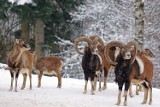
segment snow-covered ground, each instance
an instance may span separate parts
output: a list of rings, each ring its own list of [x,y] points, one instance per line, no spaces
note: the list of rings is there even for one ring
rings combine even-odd
[[[49,77],[43,76],[42,79],[42,86],[41,88],[37,88],[37,75],[33,75],[32,84],[33,82],[33,89],[29,91],[29,77],[26,79],[28,79],[25,90],[20,90],[20,89],[22,82],[22,75],[20,74],[18,81],[18,92],[10,91],[9,92],[10,82],[10,75],[9,71],[2,69],[0,69],[0,107],[116,107],[118,106],[114,105],[117,99],[117,95],[118,91],[117,88],[117,84],[113,83],[108,83],[108,89],[106,90],[101,92],[97,91],[95,95],[91,95],[90,88],[90,83],[89,81],[88,88],[88,93],[86,94],[81,94],[83,93],[84,85],[84,80],[71,79],[63,78],[62,81],[62,89],[56,88],[57,84],[57,78],[55,77]],[[143,99],[143,94],[141,91],[140,95],[136,95],[132,98],[128,97],[128,107],[159,107],[160,105],[160,99],[159,101],[160,95],[160,89],[155,89],[154,87],[153,92],[153,102],[152,106],[147,104],[143,105],[141,103]],[[135,87],[133,87],[133,90],[135,94]],[[123,106],[123,103],[120,105]]]

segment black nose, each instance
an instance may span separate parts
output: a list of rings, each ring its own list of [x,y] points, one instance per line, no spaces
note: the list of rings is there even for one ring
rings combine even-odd
[[[130,57],[130,54],[127,54],[127,57]]]

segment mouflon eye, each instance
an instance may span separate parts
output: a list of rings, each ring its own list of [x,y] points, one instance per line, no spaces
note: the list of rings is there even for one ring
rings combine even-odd
[[[121,51],[122,54],[124,52],[124,48],[122,48]]]

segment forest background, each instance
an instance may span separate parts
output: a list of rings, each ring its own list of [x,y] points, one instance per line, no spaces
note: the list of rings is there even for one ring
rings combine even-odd
[[[119,40],[125,43],[133,39],[137,39],[135,35],[135,6],[134,2],[138,0],[34,0],[26,2],[22,4],[17,0],[13,2],[6,0],[0,0],[0,50],[0,63],[6,63],[7,55],[11,51],[12,45],[16,38],[20,38],[24,40],[31,45],[32,51],[36,51],[38,56],[58,55],[62,58],[64,62],[64,66],[62,71],[63,77],[83,79],[83,72],[80,65],[81,61],[81,56],[77,54],[73,46],[74,39],[80,36],[86,36],[95,34],[100,36],[104,40],[106,44],[111,40]],[[144,5],[144,15],[142,16],[144,21],[144,31],[143,44],[143,48],[149,48],[153,52],[155,56],[152,60],[154,64],[155,71],[154,75],[153,86],[159,87],[160,83],[160,41],[160,0],[140,0]],[[113,83],[114,77],[113,72],[110,72],[109,77],[109,81]]]

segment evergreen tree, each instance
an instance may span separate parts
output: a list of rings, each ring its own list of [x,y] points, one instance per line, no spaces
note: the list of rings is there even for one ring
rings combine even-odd
[[[7,51],[7,34],[9,33],[10,29],[3,29],[6,27],[4,27],[9,20],[9,16],[8,12],[10,8],[11,4],[12,3],[8,2],[8,0],[1,0],[0,5],[0,51],[1,49],[0,54],[0,60],[2,63],[6,63]]]
[[[29,29],[29,24],[32,24],[34,27],[35,45],[35,51],[37,52],[38,56],[41,56],[45,53],[42,53],[42,49],[43,51],[47,47],[52,47],[48,49],[51,49],[53,53],[53,48],[55,51],[57,47],[57,51],[59,47],[55,46],[54,41],[55,41],[59,40],[56,38],[57,36],[62,38],[65,39],[70,39],[70,35],[72,34],[70,29],[70,25],[69,20],[71,20],[71,17],[69,13],[72,11],[74,11],[75,7],[81,3],[80,1],[70,0],[58,0],[54,1],[50,0],[33,0],[33,2],[28,4],[29,3],[22,5],[16,5],[14,6],[16,7],[12,8],[13,12],[17,13],[19,16],[21,24],[22,36],[22,38],[25,38],[27,42],[28,41],[29,35],[28,31]],[[41,27],[39,26],[40,24],[41,26]],[[37,32],[40,31],[42,32]]]

